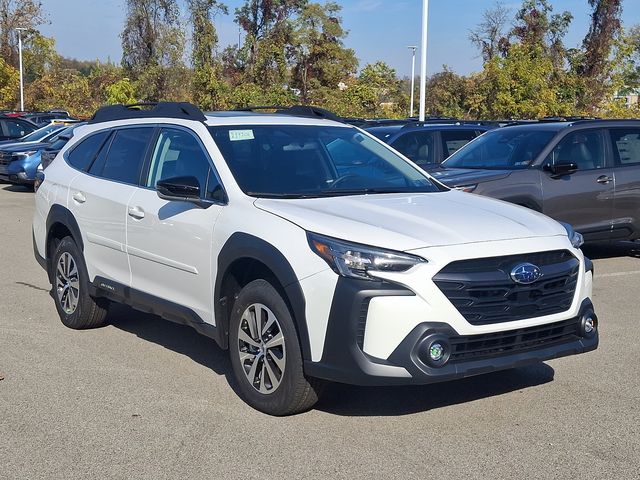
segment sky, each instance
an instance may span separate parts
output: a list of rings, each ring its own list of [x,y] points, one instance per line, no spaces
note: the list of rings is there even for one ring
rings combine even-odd
[[[346,46],[354,49],[362,67],[379,60],[386,62],[398,72],[399,76],[411,76],[411,53],[407,45],[421,45],[422,0],[336,0],[342,7],[343,26],[349,33],[345,41]],[[111,60],[119,63],[121,57],[120,34],[124,22],[125,0],[41,0],[50,23],[39,28],[42,33],[55,39],[58,51],[64,56],[83,60]],[[459,74],[468,74],[481,69],[481,60],[477,50],[468,39],[469,31],[482,21],[482,13],[495,4],[495,0],[430,0],[427,59],[427,75],[442,71],[443,64]],[[569,47],[579,46],[590,25],[588,0],[550,0],[555,12],[569,11],[575,16],[564,42]],[[226,0],[230,15],[218,17],[216,23],[220,39],[220,50],[229,44],[238,42],[238,27],[233,21],[233,13],[243,0]],[[640,23],[640,0],[623,0],[623,23],[627,28]],[[515,14],[521,2],[512,0],[502,1]],[[420,71],[419,49],[416,58],[416,74]]]

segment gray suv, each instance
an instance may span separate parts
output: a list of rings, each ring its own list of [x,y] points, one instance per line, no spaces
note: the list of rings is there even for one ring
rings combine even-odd
[[[456,152],[441,165],[429,170],[433,176],[450,187],[504,200],[530,208],[572,225],[590,242],[640,239],[640,120],[583,120],[573,122],[545,122],[508,126],[485,133]]]

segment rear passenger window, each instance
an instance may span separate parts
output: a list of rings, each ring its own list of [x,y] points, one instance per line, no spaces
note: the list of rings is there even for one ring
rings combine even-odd
[[[100,155],[90,170],[90,173],[111,180],[136,185],[139,183],[140,173],[146,151],[154,129],[150,127],[144,127],[142,128],[127,128],[116,131],[105,158],[103,162],[101,160],[102,155]]]
[[[403,135],[394,141],[391,145],[397,150],[413,161],[418,165],[422,165],[435,162],[434,141],[433,133],[429,132],[411,132]]]
[[[94,160],[105,141],[109,133],[105,131],[91,135],[82,141],[71,150],[67,157],[68,163],[75,168],[82,171],[86,171]]]
[[[621,129],[611,129],[610,132],[614,157],[616,165],[620,166],[640,164],[640,129],[629,128]]]
[[[441,131],[441,136],[443,144],[443,150],[445,159],[477,136],[476,131],[470,130],[463,130],[459,131],[453,130],[449,130],[445,131]]]

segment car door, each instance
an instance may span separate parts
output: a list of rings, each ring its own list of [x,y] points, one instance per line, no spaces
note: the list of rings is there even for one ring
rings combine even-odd
[[[614,197],[612,238],[640,238],[640,127],[627,127],[625,128],[609,128],[609,133],[611,141],[614,165],[615,192]]]
[[[150,141],[154,131],[154,127],[136,127],[118,129],[112,133],[88,168],[88,173],[77,175],[70,183],[68,204],[83,234],[85,258],[91,279],[98,276],[126,285],[130,285],[130,272],[126,249],[126,223],[128,202],[138,188],[141,170]],[[73,156],[73,149],[69,155]]]
[[[129,199],[127,221],[127,250],[131,267],[133,288],[190,309],[206,322],[213,323],[213,272],[216,260],[211,258],[214,225],[223,207],[221,201],[215,201],[221,185],[203,145],[191,131],[177,127],[160,129],[141,188]],[[195,177],[201,188],[202,205],[198,205],[185,201],[172,201],[161,199],[155,189],[157,181],[186,176]]]
[[[424,166],[435,162],[439,162],[439,156],[436,152],[435,132],[431,131],[414,131],[401,134],[389,144],[395,149],[410,159],[419,166]]]
[[[571,131],[561,139],[543,162],[541,179],[543,196],[543,212],[555,219],[569,223],[577,230],[586,235],[589,240],[601,240],[605,241],[609,239],[613,213],[614,191],[613,169],[609,164],[604,131],[600,129]],[[550,165],[571,164],[577,165],[577,171],[562,175],[555,175],[549,171]]]

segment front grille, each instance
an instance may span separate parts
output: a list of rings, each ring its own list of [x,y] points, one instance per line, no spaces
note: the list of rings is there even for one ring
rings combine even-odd
[[[8,153],[0,152],[0,165],[5,166],[9,165],[14,159],[12,154]]]
[[[579,272],[579,260],[566,250],[554,251],[457,261],[448,265],[433,277],[434,282],[467,321],[474,325],[484,325],[533,318],[563,312],[569,309],[573,300]],[[522,263],[531,263],[539,267],[543,276],[534,283],[527,285],[515,283],[510,277],[510,273],[515,266]]]
[[[534,327],[530,327],[509,331],[469,336],[451,337],[451,350],[450,363],[478,360],[486,358],[518,353],[574,341],[580,338],[579,331],[579,317],[568,320]]]

